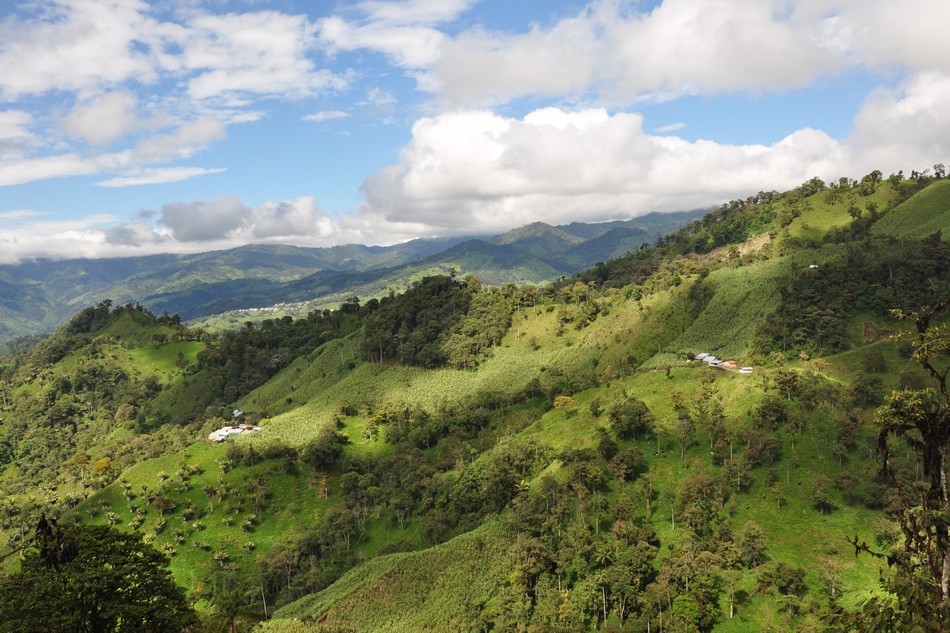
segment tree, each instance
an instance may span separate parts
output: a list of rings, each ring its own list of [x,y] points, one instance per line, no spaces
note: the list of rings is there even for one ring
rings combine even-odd
[[[620,400],[612,402],[608,408],[608,416],[610,420],[612,429],[618,438],[623,439],[637,438],[652,431],[656,420],[644,401],[634,397],[625,397]]]
[[[566,416],[570,416],[577,412],[578,408],[576,402],[572,397],[565,395],[557,395],[554,399],[553,403],[555,408],[564,412]]]
[[[881,428],[877,442],[883,458],[882,471],[899,489],[905,485],[891,460],[891,439],[901,439],[914,453],[923,466],[925,481],[908,495],[898,518],[904,541],[901,552],[878,553],[856,537],[848,540],[860,551],[886,560],[895,572],[888,578],[881,578],[890,595],[881,599],[870,600],[859,614],[849,615],[839,608],[832,612],[832,623],[862,630],[902,630],[943,631],[942,624],[950,620],[950,525],[946,519],[950,512],[946,468],[947,449],[950,444],[950,363],[950,327],[936,322],[950,305],[950,300],[942,300],[917,312],[897,310],[893,313],[903,320],[914,320],[913,357],[932,379],[934,387],[894,392],[876,414]]]
[[[25,554],[19,571],[0,580],[0,631],[37,632],[58,631],[97,632],[128,631],[179,631],[198,622],[194,611],[188,606],[183,591],[176,586],[167,568],[168,558],[143,542],[139,534],[124,532],[102,525],[75,525],[59,527],[43,518],[37,528],[32,548]]]
[[[950,369],[945,359],[950,355],[950,339],[947,325],[931,325],[933,321],[950,305],[949,300],[918,312],[898,312],[902,319],[914,319],[916,327],[914,359],[924,368],[937,386],[915,391],[907,390],[893,393],[878,411],[878,418],[881,423],[879,443],[884,459],[884,469],[896,480],[890,461],[889,437],[901,438],[916,452],[924,467],[924,475],[929,478],[929,489],[921,496],[922,506],[917,521],[908,521],[908,512],[902,521],[909,551],[917,555],[921,565],[940,590],[932,599],[947,602],[950,598],[950,526],[946,520],[950,511],[946,467],[947,451],[950,444],[950,386],[947,381]]]

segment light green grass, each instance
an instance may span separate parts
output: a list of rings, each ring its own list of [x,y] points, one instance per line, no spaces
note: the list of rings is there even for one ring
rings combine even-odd
[[[820,192],[807,198],[802,213],[789,224],[787,234],[791,237],[807,239],[820,239],[833,227],[846,227],[852,220],[848,210],[852,204],[865,213],[869,203],[874,203],[881,212],[896,204],[899,196],[889,182],[885,181],[878,184],[875,192],[869,196],[861,196],[855,189],[840,195],[835,202],[829,203],[827,199],[827,191]],[[780,234],[777,240],[782,241],[784,236]]]
[[[294,630],[284,626],[286,620],[300,619],[310,621],[320,619],[323,626],[363,631],[469,631],[485,605],[495,594],[509,573],[508,551],[514,536],[498,523],[490,523],[438,546],[419,552],[394,554],[378,558],[349,572],[324,591],[304,598],[281,609],[275,615],[275,620],[264,624],[262,630],[276,632]]]
[[[129,355],[141,371],[157,375],[170,375],[179,372],[178,355],[181,352],[183,363],[191,363],[196,361],[198,353],[206,347],[206,343],[198,342],[173,342],[159,345],[137,348],[129,351]]]
[[[950,235],[950,179],[934,181],[927,187],[890,211],[872,227],[872,233],[879,235],[887,235],[906,238],[923,238],[940,231],[945,237]]]

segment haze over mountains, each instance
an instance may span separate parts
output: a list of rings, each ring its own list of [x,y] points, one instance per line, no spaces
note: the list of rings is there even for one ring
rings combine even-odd
[[[350,296],[368,297],[404,287],[414,277],[455,269],[461,275],[473,274],[487,283],[542,283],[566,276],[644,245],[702,215],[701,211],[660,214],[654,213],[631,220],[595,224],[575,223],[557,227],[538,222],[494,237],[418,239],[391,246],[346,245],[322,248],[264,245],[250,245],[228,250],[189,255],[160,255],[115,259],[39,260],[0,266],[0,341],[51,330],[82,308],[108,299],[119,305],[136,301],[155,313],[169,312],[190,320],[234,310],[259,308],[281,303],[303,303],[302,311],[335,304]]]

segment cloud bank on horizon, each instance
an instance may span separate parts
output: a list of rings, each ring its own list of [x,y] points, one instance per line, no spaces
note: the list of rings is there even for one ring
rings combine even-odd
[[[41,0],[18,3],[0,13],[0,185],[0,263],[35,257],[100,257],[208,250],[259,241],[321,246],[350,242],[391,243],[420,236],[498,232],[532,222],[597,221],[711,205],[766,189],[787,189],[808,180],[925,168],[950,159],[950,49],[941,27],[950,23],[950,2],[916,0],[909,5],[877,0],[605,0],[512,4],[496,0],[366,0],[336,5],[319,14],[312,3],[274,0],[262,11],[254,1]]]

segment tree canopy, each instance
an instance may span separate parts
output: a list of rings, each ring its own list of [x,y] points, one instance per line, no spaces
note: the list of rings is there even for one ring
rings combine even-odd
[[[142,536],[99,525],[74,525],[58,527],[43,520],[40,524],[34,543],[36,547],[28,551],[23,558],[20,571],[0,579],[0,631],[6,633],[64,631],[91,633],[122,631],[180,631],[196,623],[197,618],[166,568],[168,558],[142,541]]]

